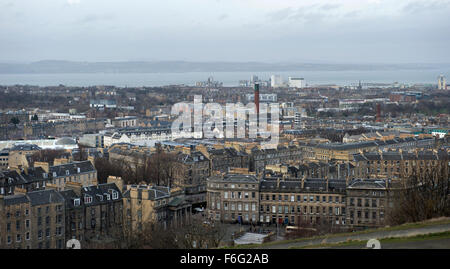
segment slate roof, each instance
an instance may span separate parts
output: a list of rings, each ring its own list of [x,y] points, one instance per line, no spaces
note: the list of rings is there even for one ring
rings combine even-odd
[[[90,203],[85,203],[86,206],[91,206],[110,203],[112,201],[118,201],[122,199],[122,194],[115,183],[107,183],[105,184],[100,184],[93,186],[82,187],[81,192],[81,198],[84,200],[85,197],[88,196],[92,197],[92,202]],[[118,193],[118,197],[117,199],[113,199],[113,192],[117,192]],[[109,194],[110,200],[107,199],[107,198]]]
[[[308,178],[304,180],[304,189],[301,188],[302,182],[300,179],[295,179],[279,180],[279,185],[277,188],[277,180],[272,178],[262,180],[260,184],[260,191],[262,192],[266,191],[289,192],[321,192],[326,191],[326,180],[321,178]],[[344,180],[330,179],[328,182],[328,188],[329,192],[345,192],[346,186],[346,181]]]
[[[440,150],[436,152],[430,151],[421,151],[416,154],[415,152],[404,152],[400,153],[399,151],[383,152],[382,153],[378,152],[368,152],[363,154],[359,153],[354,155],[354,161],[379,161],[384,160],[388,161],[407,160],[449,160],[450,156],[449,152],[445,150]]]
[[[80,206],[77,206],[78,207],[77,208],[83,206],[84,201],[72,190],[63,190],[65,191],[60,191],[60,193],[63,197],[65,201],[65,207],[69,209],[73,209],[76,208],[76,207],[74,204],[74,200],[76,199],[80,199]]]
[[[39,182],[49,180],[46,178],[44,178],[45,171],[40,167],[35,167],[37,168],[28,168],[27,173],[23,172],[19,173],[15,170],[0,171],[0,186],[4,187],[11,186],[25,185],[28,184],[35,182]]]
[[[41,150],[41,148],[36,145],[32,144],[15,144],[11,149],[10,147],[10,151],[28,151],[37,150]]]
[[[49,173],[53,178],[54,173],[56,173],[56,177],[63,177],[75,175],[89,172],[93,172],[96,171],[94,167],[90,161],[82,161],[80,162],[75,162],[53,166],[52,165],[49,169]],[[66,171],[70,171],[68,176]],[[80,172],[78,172],[78,167],[80,170]]]
[[[38,191],[28,192],[27,195],[28,196],[32,206],[40,205],[44,205],[54,203],[63,203],[64,199],[62,195],[55,190],[51,189],[47,189],[49,190],[42,190]]]
[[[198,151],[194,151],[196,152],[192,152],[189,154],[184,153],[180,152],[177,155],[177,157],[178,161],[189,164],[202,161],[208,161],[208,158],[202,153]]]
[[[386,179],[353,179],[349,184],[348,188],[351,189],[374,189],[372,188],[381,189],[385,189],[386,187]],[[387,180],[391,181],[388,179],[387,179]]]
[[[255,176],[251,175],[245,175],[231,174],[227,174],[229,175],[225,175],[223,178],[219,176],[213,176],[209,178],[208,177],[208,181],[223,181],[233,183],[256,183],[259,181],[258,180]]]
[[[138,199],[142,199],[142,193],[144,192],[148,192],[149,201],[150,200],[157,200],[163,198],[169,197],[170,195],[170,191],[168,187],[160,186],[134,185],[130,186],[134,189],[137,189],[138,193]],[[130,190],[126,190],[123,194],[124,199],[125,198],[130,198]]]
[[[29,198],[24,194],[15,194],[17,195],[5,196],[4,199],[4,204],[7,206],[9,206],[23,203],[27,203],[29,202]]]

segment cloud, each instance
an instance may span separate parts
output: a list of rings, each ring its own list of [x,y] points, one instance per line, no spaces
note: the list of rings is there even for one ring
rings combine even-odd
[[[450,1],[414,1],[404,6],[403,11],[413,14],[422,13],[420,12],[435,11],[442,10],[446,9],[450,7]]]
[[[292,14],[293,14],[294,10],[290,7],[287,8],[281,9],[280,10],[268,13],[267,16],[273,21],[281,21],[285,19]]]
[[[111,14],[89,14],[85,16],[80,20],[76,21],[78,23],[88,23],[101,21],[112,20],[116,17],[115,16]]]
[[[229,17],[229,15],[225,14],[223,14],[219,16],[218,19],[220,21],[221,21]]]
[[[80,4],[80,0],[67,0],[67,3],[70,5],[75,5]]]

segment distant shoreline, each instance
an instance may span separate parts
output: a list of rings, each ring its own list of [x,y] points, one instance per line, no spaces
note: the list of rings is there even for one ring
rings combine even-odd
[[[450,69],[450,64],[349,64],[303,63],[274,63],[252,62],[196,62],[174,61],[144,62],[84,62],[62,61],[39,61],[30,63],[0,63],[0,74],[55,74],[78,73],[90,73],[94,74],[99,73],[115,74],[126,73],[175,73],[198,72],[284,72],[293,70],[302,71],[389,71],[412,70],[433,70]]]

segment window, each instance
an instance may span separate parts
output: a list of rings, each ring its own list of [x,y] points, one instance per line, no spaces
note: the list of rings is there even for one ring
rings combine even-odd
[[[88,204],[91,203],[92,203],[92,197],[87,195],[85,195],[84,200],[84,202]]]
[[[224,192],[224,198],[227,199],[228,199],[228,192]]]

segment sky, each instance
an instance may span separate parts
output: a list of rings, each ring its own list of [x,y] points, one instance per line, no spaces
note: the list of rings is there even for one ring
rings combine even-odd
[[[99,61],[163,61],[167,60],[200,61],[231,61],[341,63],[450,63],[450,0],[230,0],[12,0],[0,0],[0,62],[28,62],[44,60]]]

